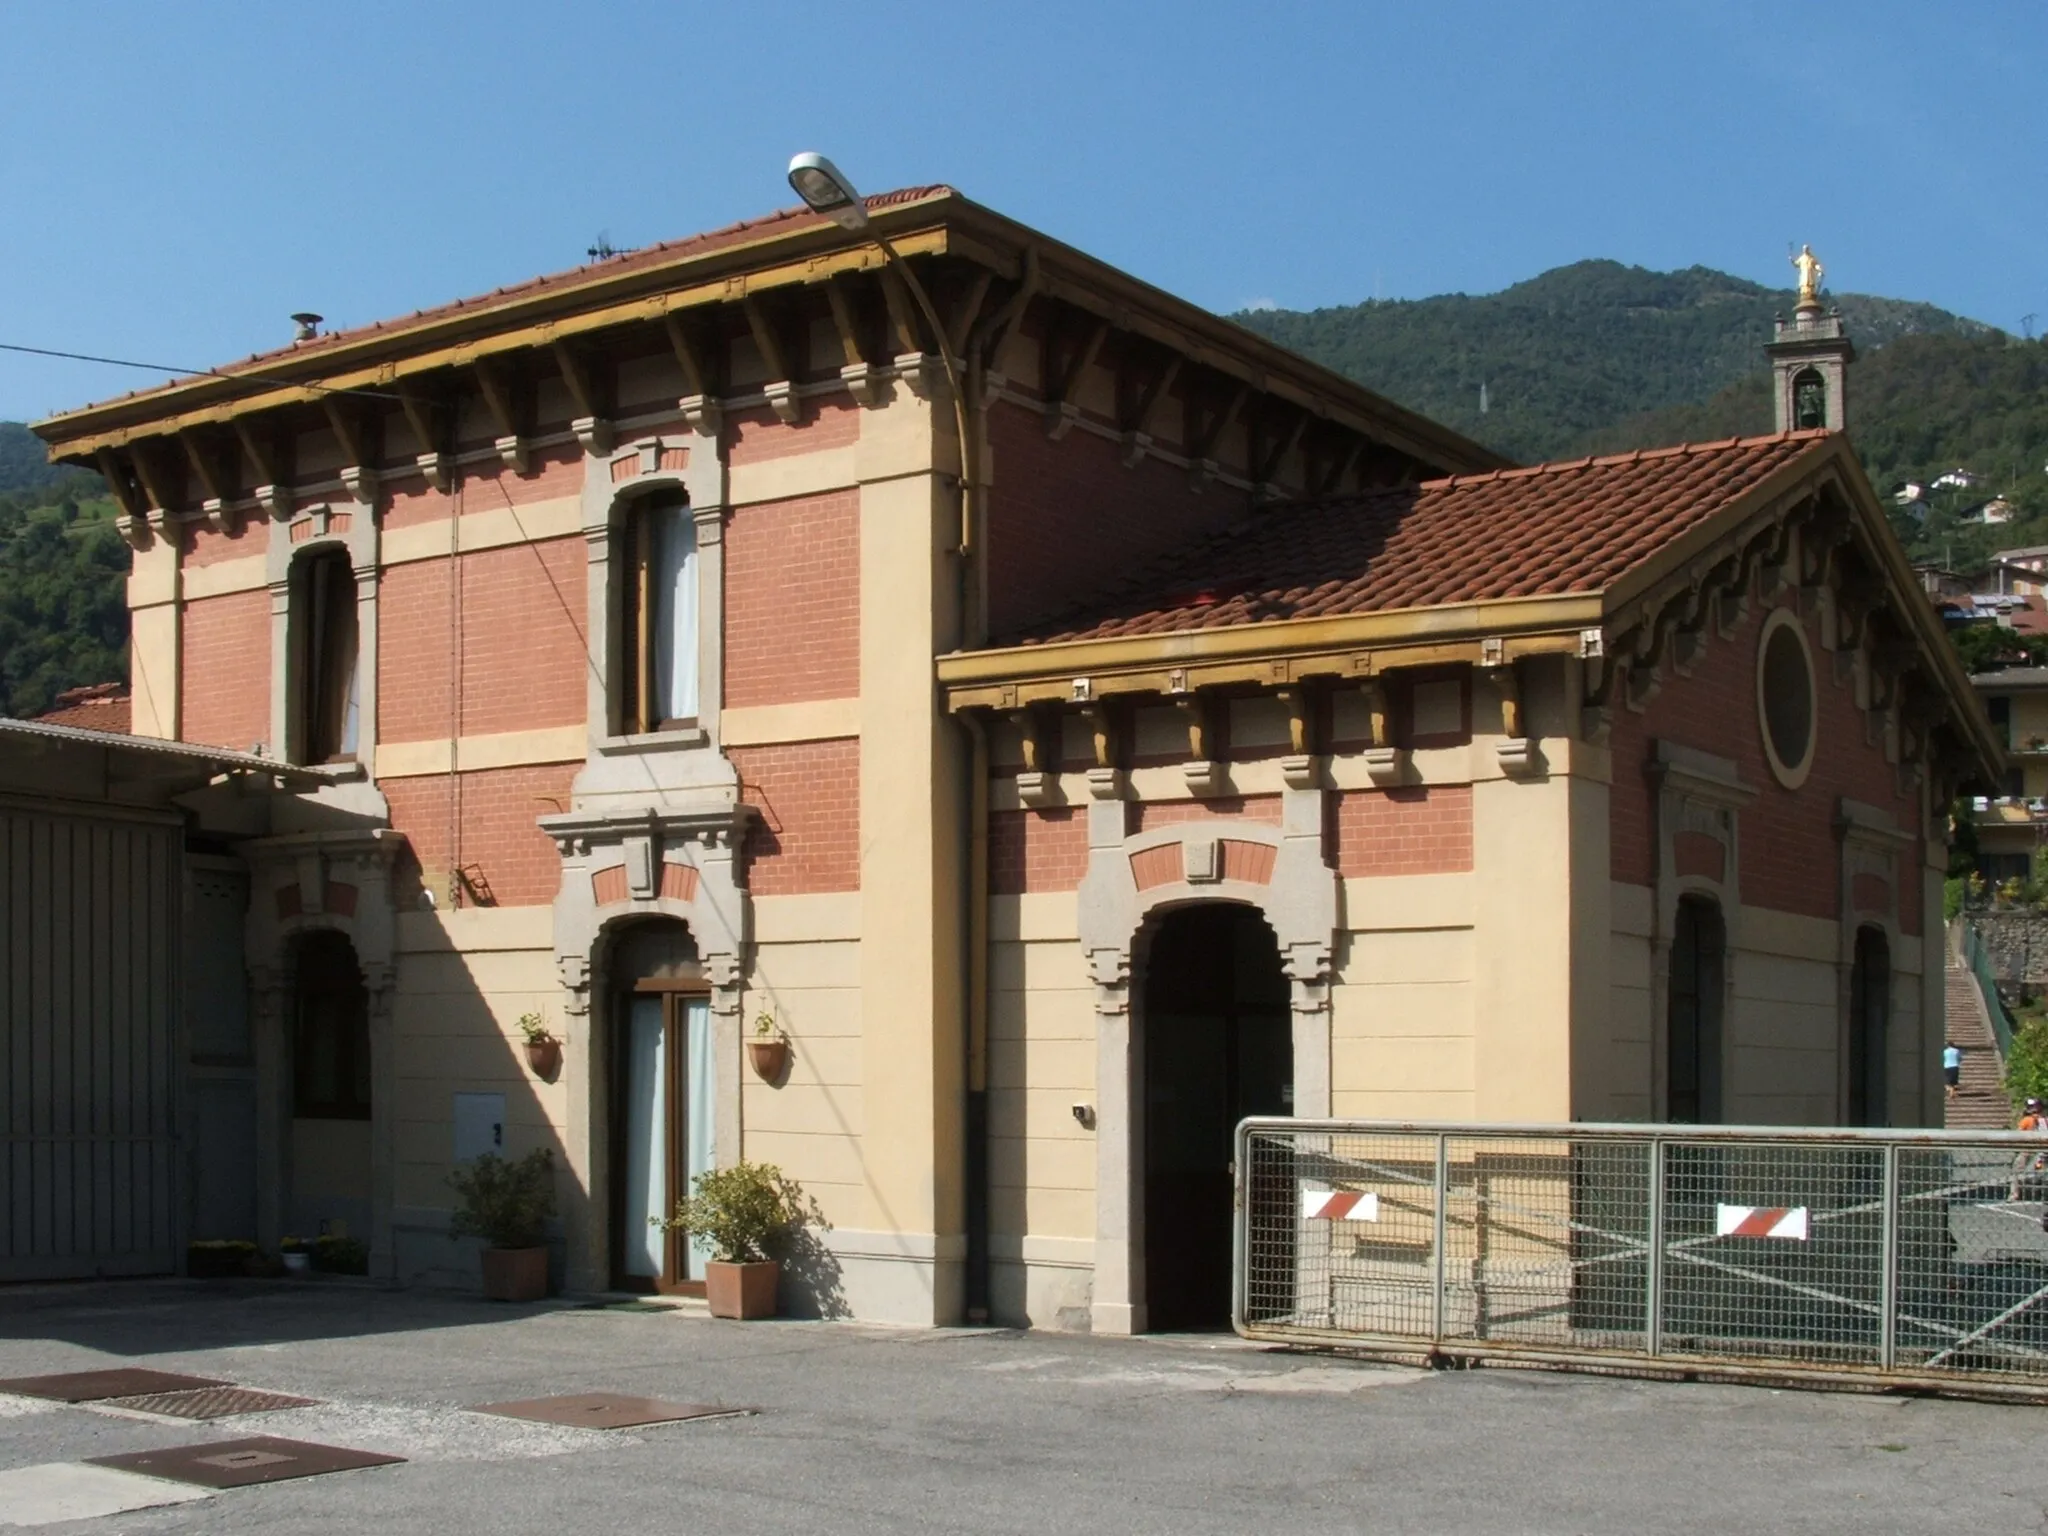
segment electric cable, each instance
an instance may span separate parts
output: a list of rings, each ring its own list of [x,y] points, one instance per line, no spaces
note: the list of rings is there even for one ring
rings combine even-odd
[[[325,394],[395,401],[400,397],[387,391],[338,387],[317,383],[227,373],[213,369],[195,369],[12,343],[0,342],[0,351],[152,371],[178,376],[213,378],[258,389],[297,387]]]

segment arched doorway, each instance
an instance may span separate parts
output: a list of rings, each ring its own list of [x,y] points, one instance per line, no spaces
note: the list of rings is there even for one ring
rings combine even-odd
[[[666,1217],[697,1175],[715,1165],[717,1079],[708,986],[698,948],[686,924],[659,917],[627,924],[613,935],[609,960],[609,1128],[611,1285],[622,1290],[701,1294],[706,1251],[683,1234],[659,1229],[651,1223]]]
[[[1210,903],[1171,910],[1158,921],[1146,950],[1143,995],[1145,1286],[1149,1327],[1158,1330],[1227,1326],[1231,1293],[1233,1132],[1245,1116],[1291,1114],[1294,1070],[1290,994],[1276,939],[1258,912],[1245,906]]]

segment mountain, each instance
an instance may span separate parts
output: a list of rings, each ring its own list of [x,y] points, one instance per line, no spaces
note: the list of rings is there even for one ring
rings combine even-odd
[[[0,497],[19,492],[36,492],[63,485],[84,486],[97,484],[99,478],[88,472],[65,466],[55,466],[48,462],[44,445],[26,426],[19,423],[0,421]]]
[[[1645,412],[1701,404],[1760,368],[1774,313],[1790,313],[1797,299],[1791,289],[1775,290],[1700,266],[1664,274],[1598,259],[1551,270],[1493,295],[1455,294],[1302,312],[1268,310],[1240,313],[1232,319],[1525,463],[1573,454],[1590,435]],[[1911,335],[1993,336],[1991,328],[1925,304],[1861,295],[1830,296],[1860,348],[1868,351]]]

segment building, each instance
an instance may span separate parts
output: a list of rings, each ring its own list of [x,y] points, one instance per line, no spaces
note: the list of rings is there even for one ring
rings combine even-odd
[[[1935,927],[1949,793],[1998,769],[1998,746],[1835,420],[1847,342],[1820,317],[1776,343],[1785,408],[1821,412],[1821,429],[1526,469],[942,187],[872,199],[871,214],[933,299],[931,320],[874,241],[792,212],[280,352],[39,424],[59,459],[99,466],[123,500],[134,565],[134,730],[280,765],[268,793],[224,781],[181,798],[196,842],[236,860],[250,1026],[247,1197],[262,1242],[323,1223],[367,1235],[378,1275],[459,1282],[475,1258],[447,1235],[448,1167],[479,1150],[560,1150],[565,1285],[689,1287],[701,1258],[647,1228],[683,1177],[745,1154],[795,1174],[831,1219],[791,1277],[789,1303],[864,1317],[1130,1330],[1219,1316],[1228,1294],[1229,1128],[1242,1113],[1934,1123],[1942,999]],[[522,1018],[564,1039],[559,1075],[536,1079],[517,1047]],[[787,1075],[759,1079],[741,1047],[758,1030],[790,1039]]]

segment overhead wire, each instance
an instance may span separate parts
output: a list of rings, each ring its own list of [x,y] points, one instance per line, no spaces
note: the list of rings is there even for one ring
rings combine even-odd
[[[214,369],[188,368],[0,341],[0,351],[65,360],[71,360],[158,372],[175,376],[212,378],[254,389],[267,390],[282,387],[296,387],[322,394],[396,401],[401,397],[390,391],[333,386],[312,382],[229,373]]]

